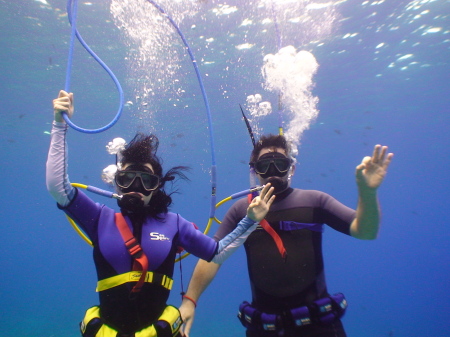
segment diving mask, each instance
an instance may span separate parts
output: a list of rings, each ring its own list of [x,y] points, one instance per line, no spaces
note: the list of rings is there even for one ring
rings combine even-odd
[[[140,180],[143,188],[148,192],[156,190],[160,186],[160,181],[158,176],[148,172],[138,171],[118,170],[115,177],[115,181],[116,185],[123,189],[129,188],[134,182],[138,177]]]
[[[255,162],[249,164],[254,168],[255,172],[263,177],[273,176],[277,176],[281,177],[285,175],[289,170],[292,164],[292,160],[281,153],[277,152],[271,152],[263,155]]]

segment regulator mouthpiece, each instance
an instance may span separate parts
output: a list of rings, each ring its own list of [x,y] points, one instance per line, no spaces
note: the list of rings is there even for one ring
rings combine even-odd
[[[143,200],[141,195],[137,193],[129,193],[122,195],[122,198],[118,200],[118,203],[119,207],[127,210],[132,212],[136,212],[140,210],[144,207],[144,200]]]

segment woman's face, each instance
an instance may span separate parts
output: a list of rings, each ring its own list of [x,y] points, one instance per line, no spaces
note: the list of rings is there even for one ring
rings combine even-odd
[[[118,186],[119,192],[125,195],[130,194],[139,195],[143,202],[144,207],[148,205],[152,197],[154,191],[146,191],[143,185],[142,181],[140,177],[136,177],[131,185],[127,189],[123,189]],[[152,165],[150,163],[140,164],[128,163],[124,163],[121,171],[133,171],[150,173],[154,173]]]

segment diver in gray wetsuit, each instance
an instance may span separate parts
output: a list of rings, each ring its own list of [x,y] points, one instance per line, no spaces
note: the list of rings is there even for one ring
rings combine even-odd
[[[342,293],[330,295],[327,291],[322,253],[322,231],[325,224],[340,232],[360,239],[371,240],[376,238],[379,226],[379,209],[376,192],[383,180],[393,155],[387,152],[387,147],[375,146],[372,157],[365,157],[355,170],[359,195],[358,206],[356,210],[348,208],[329,195],[319,191],[294,189],[290,187],[290,181],[295,169],[291,155],[291,148],[284,136],[263,136],[255,145],[250,160],[250,165],[254,170],[261,184],[270,182],[275,189],[276,198],[269,212],[257,228],[248,238],[245,244],[249,276],[252,292],[252,303],[244,302],[239,307],[239,318],[247,330],[247,337],[303,336],[342,337],[346,335],[340,319],[348,305]],[[187,295],[196,301],[217,273],[219,265],[199,260],[190,283]],[[234,229],[249,202],[242,198],[230,208],[215,236],[217,241]],[[180,311],[185,324],[184,331],[188,337],[192,325],[195,309],[190,301],[183,301]]]

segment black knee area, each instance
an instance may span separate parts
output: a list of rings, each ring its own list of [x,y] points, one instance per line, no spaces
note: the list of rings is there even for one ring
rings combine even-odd
[[[155,328],[157,332],[157,336],[160,337],[172,337],[172,331],[171,327],[169,323],[163,320],[158,320],[154,325]]]
[[[87,325],[85,331],[82,335],[84,337],[95,337],[97,333],[100,329],[103,323],[102,322],[100,318],[93,318]]]

